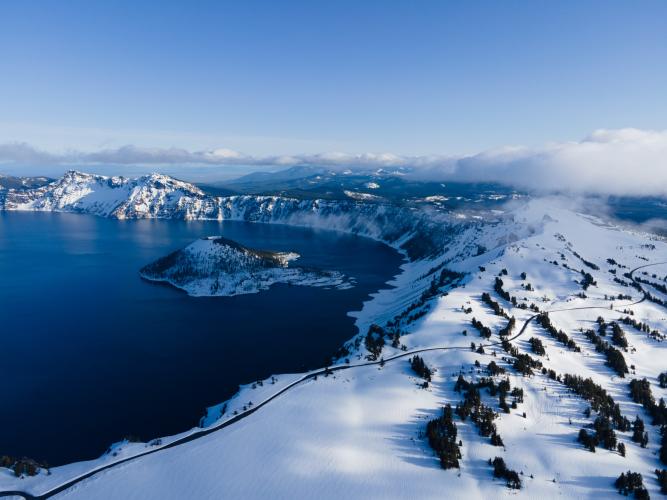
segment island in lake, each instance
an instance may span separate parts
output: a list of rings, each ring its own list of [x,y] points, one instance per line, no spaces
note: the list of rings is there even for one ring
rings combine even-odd
[[[147,280],[168,283],[187,292],[190,296],[229,296],[253,293],[268,289],[272,284],[281,283],[295,285],[345,289],[353,286],[353,280],[337,271],[322,270],[289,265],[299,258],[299,254],[292,252],[277,252],[250,248],[223,237],[217,236],[203,238],[195,241],[184,248],[171,253],[140,269],[140,275]]]

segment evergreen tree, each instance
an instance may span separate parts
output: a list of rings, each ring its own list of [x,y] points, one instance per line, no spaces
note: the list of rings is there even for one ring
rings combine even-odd
[[[640,444],[644,447],[646,446],[642,444],[644,439],[645,428],[643,420],[637,415],[632,425],[633,434],[631,439],[632,441]]]
[[[502,457],[496,457],[492,460],[488,460],[493,467],[493,473],[494,477],[499,478],[505,479],[507,487],[514,489],[521,489],[521,480],[519,475],[516,471],[508,469]]]
[[[580,429],[577,441],[578,440],[581,443],[592,452],[595,452],[595,448],[598,442],[597,437],[588,433],[586,429]]]
[[[622,473],[615,482],[615,486],[620,493],[626,496],[633,494],[636,498],[643,499],[647,499],[649,498],[647,490],[644,488],[642,474],[629,471],[626,473]]]
[[[627,349],[628,345],[627,340],[623,331],[618,324],[615,322],[611,324],[612,328],[612,342],[617,346],[622,348]]]
[[[545,355],[546,353],[545,349],[540,339],[535,337],[531,337],[529,340],[529,343],[533,352],[538,355],[541,356]]]
[[[608,417],[602,416],[598,416],[595,420],[593,424],[598,442],[605,448],[609,450],[613,450],[616,448],[617,440],[615,433],[612,427],[611,422]]]
[[[667,494],[667,470],[663,469],[661,470],[656,468],[655,472],[657,476],[658,481],[659,485],[660,483],[661,493],[666,494]]]
[[[410,359],[411,367],[415,373],[425,380],[431,382],[432,372],[421,357],[416,355]]]
[[[365,348],[370,352],[369,358],[372,360],[376,360],[380,355],[385,344],[385,332],[383,328],[375,324],[370,326],[365,339]]]
[[[457,434],[457,428],[453,421],[453,413],[450,405],[446,405],[443,409],[441,416],[428,422],[426,433],[429,444],[439,457],[442,469],[458,468],[461,455],[459,445],[456,440]]]

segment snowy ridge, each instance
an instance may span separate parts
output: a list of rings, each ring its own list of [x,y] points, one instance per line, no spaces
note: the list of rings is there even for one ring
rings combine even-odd
[[[144,267],[140,273],[143,278],[153,281],[166,282],[185,291],[191,296],[229,296],[253,293],[268,289],[272,284],[281,283],[295,285],[336,288],[341,289],[353,287],[352,281],[337,271],[326,271],[290,266],[290,262],[297,260],[300,256],[293,252],[278,252],[262,251],[249,248],[222,237],[208,237],[199,240]]]
[[[366,203],[355,201],[304,200],[275,196],[261,196],[245,195],[222,197],[209,196],[193,185],[161,174],[152,174],[133,179],[122,177],[109,177],[69,171],[60,179],[39,188],[6,190],[0,200],[0,209],[17,211],[53,211],[85,213],[120,219],[159,218],[193,220],[200,219],[227,220],[288,224],[337,230],[369,237],[385,242],[405,252],[410,258],[417,259],[438,253],[451,235],[451,225],[460,225],[463,221],[452,221],[448,214],[438,211],[416,210],[387,203]]]
[[[133,179],[122,177],[108,177],[69,171],[61,178],[50,184],[35,189],[21,190],[9,190],[5,197],[4,210],[65,211],[78,212],[116,218],[183,217],[205,197],[204,193],[193,185],[159,174],[152,174]]]

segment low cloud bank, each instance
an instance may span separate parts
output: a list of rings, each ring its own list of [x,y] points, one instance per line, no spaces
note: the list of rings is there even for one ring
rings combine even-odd
[[[667,131],[645,131],[633,129],[596,131],[583,141],[553,144],[538,150],[532,150],[520,148],[492,151],[457,160],[452,175],[461,180],[485,180],[499,182],[537,191],[557,190],[562,191],[605,193],[623,195],[639,195],[643,194],[662,195],[667,194]]]
[[[212,166],[239,165],[277,167],[308,165],[335,168],[354,168],[367,169],[404,167],[410,170],[413,177],[426,180],[472,182],[495,182],[537,192],[555,192],[594,193],[624,195],[667,195],[667,131],[650,131],[635,129],[599,130],[580,141],[549,144],[541,148],[506,147],[464,157],[430,156],[404,156],[387,153],[375,154],[326,153],[314,155],[271,156],[257,157],[226,149],[218,149],[207,151],[191,151],[176,148],[164,149],[141,148],[132,146],[89,152],[72,151],[56,154],[40,150],[24,143],[0,144],[0,164],[84,167],[88,165],[150,166],[153,170],[157,167],[181,165],[185,177],[189,166]]]

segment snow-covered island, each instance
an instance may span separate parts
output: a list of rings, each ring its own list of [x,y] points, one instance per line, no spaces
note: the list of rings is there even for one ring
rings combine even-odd
[[[353,286],[353,281],[337,271],[331,271],[293,266],[289,264],[299,258],[299,254],[292,252],[276,252],[249,248],[231,240],[220,236],[213,236],[197,240],[185,247],[157,260],[141,269],[140,275],[147,280],[168,283],[187,292],[190,296],[230,296],[253,293],[268,289],[272,285],[278,283],[296,285],[345,289]]]

